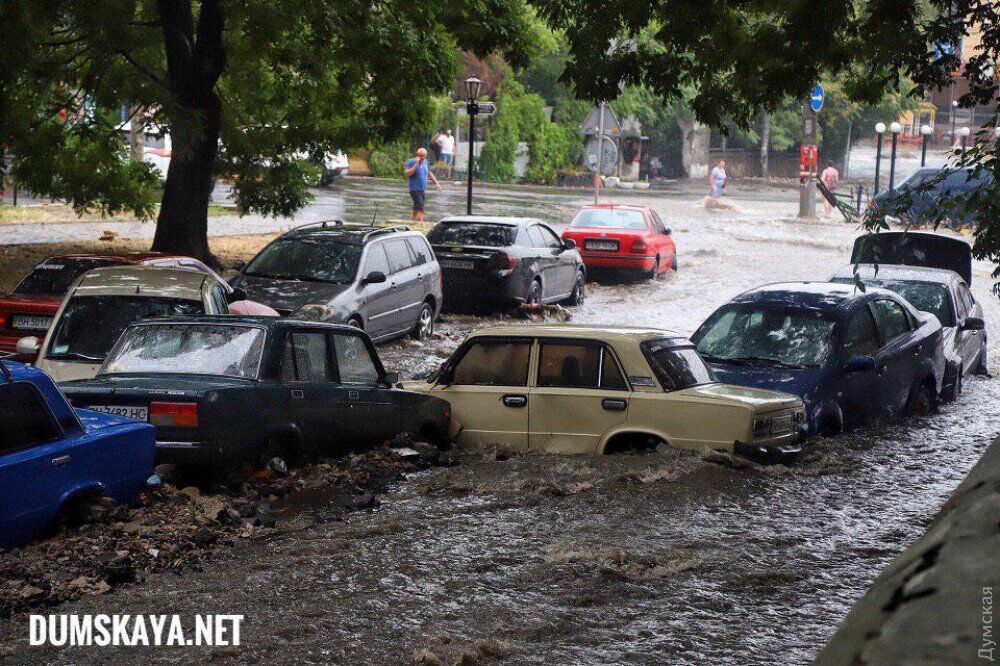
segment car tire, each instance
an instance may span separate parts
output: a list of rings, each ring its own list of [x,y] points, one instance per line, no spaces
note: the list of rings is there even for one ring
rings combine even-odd
[[[415,340],[421,340],[430,337],[434,331],[434,312],[433,308],[429,303],[425,302],[422,306],[416,322],[410,333],[411,338]]]
[[[646,274],[646,278],[652,280],[656,280],[659,278],[660,268],[660,259],[658,255],[651,270],[651,271]]]
[[[916,416],[928,416],[937,412],[937,402],[933,387],[923,382],[913,388],[907,413]]]
[[[542,284],[540,280],[536,279],[532,283],[528,294],[526,303],[529,305],[543,305],[544,293]]]
[[[586,281],[583,272],[578,272],[573,291],[568,299],[566,300],[566,304],[570,306],[578,306],[583,304],[585,299],[585,283]]]
[[[957,371],[955,381],[942,393],[942,400],[945,402],[951,402],[957,400],[961,395],[963,388],[963,379],[964,369],[960,366]]]

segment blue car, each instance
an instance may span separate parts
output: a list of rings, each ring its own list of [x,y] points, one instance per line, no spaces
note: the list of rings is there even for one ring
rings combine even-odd
[[[769,285],[743,293],[714,312],[691,337],[699,352],[722,382],[783,391],[800,396],[805,403],[809,434],[833,435],[867,421],[911,412],[929,412],[936,409],[945,369],[942,328],[936,316],[916,310],[903,297],[884,289],[870,288],[863,292],[852,285],[802,282]]]
[[[0,361],[0,549],[8,548],[45,535],[64,511],[102,494],[122,502],[139,492],[152,473],[155,450],[155,429],[150,425],[121,417],[84,410],[74,410],[49,377],[35,368],[11,361]]]

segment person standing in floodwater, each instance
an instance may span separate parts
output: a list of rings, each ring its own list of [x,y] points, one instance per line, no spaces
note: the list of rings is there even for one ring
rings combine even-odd
[[[720,198],[726,185],[727,178],[727,174],[725,170],[725,160],[719,160],[717,166],[712,169],[709,175],[710,194],[711,198],[716,199]]]
[[[828,161],[827,166],[821,174],[820,179],[832,194],[838,185],[840,176],[839,172],[835,167],[833,161]],[[826,217],[830,217],[832,212],[833,205],[824,197],[823,202]]]
[[[409,191],[412,201],[411,221],[424,221],[424,215],[425,199],[428,179],[432,181],[439,192],[441,187],[427,163],[427,150],[422,147],[416,151],[415,156],[406,163],[405,174],[408,178]]]

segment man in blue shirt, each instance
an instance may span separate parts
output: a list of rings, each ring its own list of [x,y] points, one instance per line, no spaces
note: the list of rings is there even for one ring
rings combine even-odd
[[[409,191],[413,204],[411,216],[412,221],[423,221],[426,190],[428,178],[433,182],[439,192],[441,187],[431,170],[427,162],[427,150],[421,147],[416,151],[415,156],[406,163],[405,173],[409,180]]]

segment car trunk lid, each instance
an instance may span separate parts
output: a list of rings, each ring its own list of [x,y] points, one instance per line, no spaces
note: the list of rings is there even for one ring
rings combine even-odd
[[[583,227],[574,227],[564,231],[563,237],[574,240],[582,252],[596,252],[612,254],[631,254],[633,243],[646,236],[647,230],[616,229]]]
[[[508,254],[505,248],[478,246],[465,246],[445,244],[432,245],[436,256],[443,273],[458,277],[500,272],[512,268],[516,260]]]
[[[951,270],[958,274],[970,285],[972,281],[972,248],[966,241],[937,234],[922,232],[882,232],[860,236],[855,241],[851,259],[852,264],[870,264],[918,266]]]

